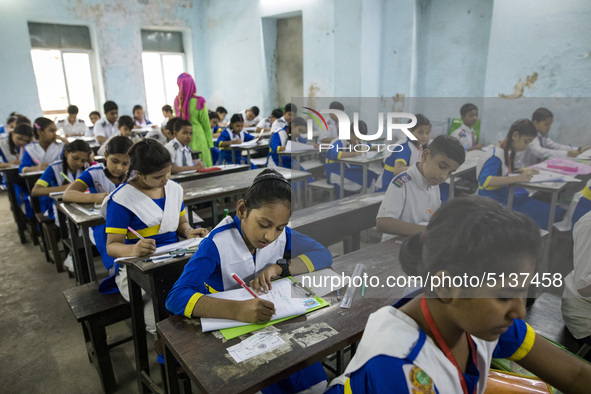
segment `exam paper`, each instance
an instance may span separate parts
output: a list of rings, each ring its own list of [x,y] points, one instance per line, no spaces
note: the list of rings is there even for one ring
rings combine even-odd
[[[304,286],[311,289],[317,297],[322,297],[343,287],[343,278],[330,268],[326,268],[320,270],[295,276],[293,278],[299,282]],[[336,286],[332,287],[333,281]]]
[[[314,147],[314,146],[307,144],[302,143],[295,141],[288,140],[286,144],[286,147],[285,152],[312,150],[316,149]]]
[[[285,344],[285,341],[279,337],[278,332],[265,331],[265,332],[256,333],[238,344],[227,348],[227,350],[230,355],[238,363],[263,353],[268,352]]]
[[[154,255],[156,255],[173,251],[180,249],[196,249],[196,248],[204,238],[196,237],[198,238],[192,238],[181,241],[174,243],[165,245],[157,248]],[[121,257],[115,259],[115,262],[131,259],[138,258],[136,257]],[[149,256],[145,257],[148,258]]]
[[[306,312],[307,308],[303,303],[301,298],[292,298],[291,294],[292,290],[292,282],[289,278],[285,278],[272,283],[272,289],[269,293],[260,295],[260,298],[273,302],[275,307],[276,312],[272,320],[303,314]],[[207,332],[227,328],[248,325],[251,323],[228,319],[210,318],[201,318],[201,323],[203,332]],[[242,288],[211,294],[206,296],[220,299],[242,301],[254,298],[248,291]]]

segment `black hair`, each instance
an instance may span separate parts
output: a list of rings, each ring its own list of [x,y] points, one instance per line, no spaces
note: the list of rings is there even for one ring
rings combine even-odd
[[[330,102],[329,109],[334,109],[342,111],[344,111],[344,107],[343,104],[337,101]]]
[[[473,110],[478,110],[478,109],[475,105],[471,103],[467,103],[462,106],[460,110],[460,113],[462,117],[466,115],[469,112]]]
[[[244,122],[244,119],[241,114],[233,114],[230,120],[230,125],[237,122]]]
[[[39,130],[44,130],[49,126],[54,123],[53,121],[47,118],[43,117],[40,117],[34,120],[33,130],[35,137],[35,138],[39,139],[39,133],[38,135]]]
[[[516,152],[512,148],[512,136],[516,131],[520,136],[524,136],[537,137],[537,131],[535,127],[532,122],[528,119],[523,118],[514,122],[511,126],[507,135],[506,140],[506,145],[504,148],[504,154],[505,164],[509,166],[509,172],[514,172],[515,170],[514,161]]]
[[[106,101],[103,105],[103,109],[105,114],[113,110],[118,110],[118,105],[113,101]]]
[[[16,125],[12,132],[10,133],[14,134],[18,134],[24,136],[29,137],[29,139],[32,139],[34,134],[32,128],[29,124],[23,123]],[[17,147],[15,145],[11,137],[9,135],[8,139],[9,149],[12,154],[17,155],[18,153]]]
[[[174,131],[174,127],[176,122],[182,119],[184,120],[183,118],[179,117],[174,117],[170,119],[169,120],[166,124],[165,128],[171,132],[172,134]]]
[[[118,120],[118,127],[125,126],[126,126],[131,130],[132,130],[135,124],[133,118],[129,117],[131,116],[124,115],[122,116],[120,116]]]
[[[408,129],[412,131],[413,131],[417,129],[418,127],[426,125],[431,125],[431,123],[427,117],[421,114],[416,114],[415,116],[417,120],[417,122],[415,126],[411,128]],[[410,120],[409,123],[411,122]]]
[[[548,118],[553,118],[553,113],[549,110],[547,108],[541,107],[537,109],[536,109],[532,115],[532,121],[536,121],[538,122],[543,121]]]
[[[154,139],[148,138],[137,142],[133,145],[129,151],[130,161],[130,171],[137,171],[144,175],[149,175],[159,171],[172,164],[170,153],[163,145]]]
[[[250,112],[251,110],[255,116],[255,117],[259,115],[260,111],[258,107],[256,106],[254,106],[250,108]]]
[[[280,119],[283,115],[283,111],[280,109],[274,109],[271,114],[271,116],[275,117],[276,119]]]
[[[89,116],[89,118],[93,115],[97,115],[100,119],[101,115],[98,111],[91,111],[88,116]]]
[[[136,110],[141,109],[143,110],[143,107],[140,105],[135,105],[132,110],[132,112],[133,114]]]
[[[523,263],[528,257],[535,261],[539,253],[541,242],[538,225],[524,214],[509,210],[492,199],[476,196],[461,196],[453,199],[444,204],[433,214],[425,231],[409,237],[402,245],[399,254],[399,259],[404,272],[409,275],[425,277],[429,272],[432,276],[445,269],[451,276],[476,275],[481,278],[483,272],[509,273],[518,272],[524,269]]]
[[[182,119],[178,119],[174,124],[174,132],[175,134],[181,130],[183,126],[188,126],[192,127],[192,124],[188,121],[184,119],[180,118]]]
[[[62,163],[62,170],[64,174],[67,174],[69,167],[67,163],[67,159],[65,153],[80,152],[84,152],[88,154],[90,159],[90,155],[92,152],[92,150],[87,142],[82,140],[78,139],[73,141],[68,144],[66,144],[63,150]]]
[[[15,124],[17,120],[19,115],[17,114],[12,115],[12,113],[7,119],[6,123],[7,125],[14,122]]]
[[[289,103],[285,105],[285,111],[283,112],[294,112],[292,113],[297,114],[297,106],[295,104]]]
[[[228,112],[224,107],[220,106],[219,106],[216,108],[216,112],[219,113],[223,113],[227,114]]]
[[[292,121],[292,127],[304,126],[305,127],[307,126],[306,122],[303,118],[299,117],[295,117]]]
[[[244,200],[247,216],[251,209],[258,209],[265,205],[281,203],[291,206],[291,201],[293,189],[290,183],[280,173],[273,169],[265,169],[256,177],[247,192]]]
[[[31,121],[29,118],[23,115],[16,115],[17,119],[15,125],[15,127],[21,124],[26,124],[30,126],[32,126]]]
[[[438,135],[429,145],[427,149],[430,151],[432,156],[438,154],[442,154],[461,165],[464,163],[466,153],[464,148],[459,141],[459,140],[449,135]]]
[[[215,119],[221,120],[219,118],[219,116],[216,112],[212,111],[209,111],[208,114],[210,120]]]
[[[161,110],[167,112],[173,112],[173,110],[171,106],[167,104],[163,106]]]
[[[130,149],[133,144],[132,140],[126,137],[122,136],[115,136],[109,140],[106,146],[105,153],[106,155],[117,154],[128,154]]]
[[[77,106],[75,105],[69,105],[67,109],[67,113],[71,115],[77,115],[79,112],[79,110]]]
[[[359,120],[358,123],[358,129],[359,133],[363,135],[367,135],[368,133],[368,129],[367,125],[363,120]],[[350,130],[351,133],[356,136],[355,131],[354,132],[355,127],[354,123],[351,123]]]

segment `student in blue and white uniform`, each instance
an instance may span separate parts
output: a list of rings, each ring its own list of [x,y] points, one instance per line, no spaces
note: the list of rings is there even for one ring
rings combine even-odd
[[[89,118],[91,122],[91,124],[88,128],[86,134],[88,136],[94,136],[94,126],[101,118],[101,114],[97,111],[93,111],[89,113]]]
[[[6,122],[7,123],[1,126],[0,127],[0,136],[4,137],[10,133],[16,126],[18,118],[20,115],[15,112],[14,112],[12,113],[11,113]]]
[[[478,138],[473,127],[478,120],[478,109],[474,104],[468,103],[461,107],[460,112],[463,124],[457,129],[451,133],[452,137],[457,138],[467,151],[481,149],[484,145],[481,143],[477,143]]]
[[[169,180],[171,165],[170,153],[159,143],[152,139],[145,139],[133,145],[129,152],[131,162],[129,171],[134,171],[133,176],[129,181],[121,185],[104,200],[101,212],[106,219],[107,251],[112,258],[133,256],[138,257],[153,254],[158,247],[179,241],[178,236],[192,238],[207,235],[208,231],[202,228],[192,229],[185,216],[182,187],[178,183]],[[129,301],[129,292],[125,267],[114,264],[114,273],[101,284],[105,288],[113,284],[113,279],[124,298]],[[150,333],[155,333],[155,320],[150,298],[146,294],[144,315],[147,329]],[[128,229],[133,229],[144,238],[140,239]]]
[[[134,117],[133,120],[134,120],[134,124],[133,128],[146,128],[153,124],[146,117],[144,113],[143,107],[140,105],[135,105],[133,108],[132,112]]]
[[[244,127],[253,127],[257,125],[261,120],[261,118],[259,115],[260,111],[258,107],[257,106],[253,106],[253,107],[244,110],[240,112],[240,115],[242,115],[244,122]]]
[[[112,139],[117,137],[122,136],[129,139],[133,143],[134,143],[142,139],[141,138],[133,135],[133,131],[134,123],[133,119],[129,116],[124,115],[119,118],[117,122],[117,127],[118,131],[106,140],[106,142],[102,145],[100,147],[97,152],[98,155],[105,155],[106,147],[111,140]]]
[[[384,160],[384,168],[376,182],[376,192],[381,192],[386,191],[393,178],[399,174],[406,170],[420,160],[422,153],[423,146],[427,144],[430,140],[431,124],[428,118],[421,114],[416,114],[417,124],[408,130],[418,139],[414,142],[407,137],[405,141],[399,145],[403,148],[397,148],[398,152],[394,152]]]
[[[339,128],[338,117],[334,114],[330,113],[328,117],[326,118],[327,128],[321,128],[318,138],[318,143],[329,143],[335,139],[339,137]],[[337,110],[344,111],[344,107],[342,103],[335,101],[330,103],[329,109],[333,109]]]
[[[591,365],[570,355],[536,334],[530,326],[522,320],[526,313],[524,299],[527,295],[528,285],[502,287],[498,282],[495,287],[448,286],[426,286],[391,306],[384,307],[370,315],[362,339],[344,374],[333,381],[327,393],[481,393],[485,391],[492,357],[507,358],[516,362],[546,382],[565,392],[584,393],[591,387]],[[534,223],[522,214],[509,211],[493,201],[472,196],[453,199],[442,206],[432,217],[426,231],[415,234],[405,241],[400,250],[400,261],[406,274],[419,277],[448,275],[454,277],[473,276],[482,277],[484,272],[507,276],[525,273],[534,274],[537,256],[541,246],[539,231]]]
[[[65,137],[80,136],[84,136],[87,132],[87,127],[83,119],[76,118],[79,112],[78,107],[74,105],[70,105],[67,109],[68,116],[64,119],[59,120],[56,124],[57,128],[62,130]]]
[[[272,125],[275,121],[283,116],[283,111],[279,109],[274,109],[269,117],[265,119],[262,119],[256,126],[255,133],[257,133],[270,132],[271,130]]]
[[[274,133],[282,129],[291,122],[293,118],[297,117],[297,106],[291,103],[285,104],[285,110],[282,117],[273,122],[271,128],[271,133]]]
[[[210,297],[206,294],[239,288],[239,284],[232,279],[232,273],[236,273],[259,294],[271,288],[271,279],[315,271],[332,265],[332,256],[328,250],[315,241],[290,229],[287,225],[291,215],[291,204],[292,188],[288,180],[272,169],[266,169],[255,178],[244,199],[238,200],[235,218],[227,217],[201,242],[198,250],[187,264],[183,273],[169,293],[166,303],[167,309],[173,313],[191,318],[205,317],[226,318],[252,323],[270,320],[274,312],[274,304],[261,298],[254,298],[244,301],[225,300]],[[289,392],[298,392],[319,384],[325,385],[326,376],[319,362],[265,389],[262,393]]]
[[[20,165],[22,158],[23,158],[25,146],[30,143],[33,137],[33,128],[28,124],[20,124],[4,136],[0,137],[0,167],[4,167],[12,165]]]
[[[292,122],[272,135],[270,141],[267,163],[269,167],[279,166],[279,157],[278,152],[286,151],[287,143],[289,140],[305,144],[309,141],[303,136],[306,132],[306,123],[304,119],[299,117],[295,117]],[[292,159],[290,155],[283,155],[281,158],[281,167],[305,171],[297,161],[296,159]]]
[[[513,123],[504,141],[500,143],[482,155],[477,166],[477,177],[479,185],[478,195],[489,197],[504,205],[507,205],[509,184],[527,182],[539,171],[530,168],[522,170],[515,167],[515,154],[526,149],[529,144],[536,136],[537,132],[532,122],[527,119],[520,119]],[[519,188],[515,188],[512,209],[524,213],[534,220],[542,228],[546,228],[550,210],[550,204],[529,197],[526,190]],[[555,218],[556,221],[564,214],[564,210],[557,206]],[[515,176],[508,176],[515,173],[519,173]]]
[[[49,217],[57,221],[57,214],[55,211],[55,206],[52,199],[48,197],[50,193],[65,191],[69,185],[75,181],[87,167],[89,162],[92,151],[88,144],[84,141],[80,140],[76,140],[65,146],[62,159],[54,162],[47,167],[42,175],[36,182],[31,194],[32,197],[39,197],[42,212]]]
[[[193,136],[193,132],[191,123],[185,119],[179,118],[174,125],[174,134],[175,138],[166,144],[165,147],[169,152],[171,156],[172,166],[172,175],[184,171],[197,170],[205,168],[201,160],[197,160],[194,165],[193,161],[191,149],[189,145],[191,142]]]
[[[116,103],[112,101],[106,101],[103,105],[105,116],[94,124],[93,131],[98,143],[102,145],[111,137],[118,132],[118,107]]]
[[[246,158],[242,157],[242,153],[241,150],[232,150],[230,146],[253,140],[255,137],[251,134],[243,130],[244,121],[241,114],[234,114],[231,118],[229,126],[222,132],[214,144],[216,148],[220,149],[220,162],[232,164],[232,153],[234,154],[235,164],[246,164]]]
[[[355,151],[353,147],[363,144],[367,145],[361,149],[371,149],[371,144],[365,142],[354,133],[354,126],[351,124],[351,137],[350,141],[343,141],[338,139],[338,136],[330,142],[331,148],[326,152],[325,165],[326,176],[328,183],[335,186],[336,195],[340,196],[340,163],[338,159],[350,157],[357,157],[362,155],[361,151]],[[345,175],[344,180],[344,186],[345,196],[361,191],[363,182],[363,167],[345,163],[344,166]],[[367,185],[369,188],[379,175],[370,169],[367,169]],[[367,135],[367,124],[363,121],[358,121],[359,132],[364,135]],[[350,152],[345,148],[352,147]]]
[[[133,143],[128,137],[118,136],[110,139],[106,145],[105,156],[106,165],[98,163],[84,171],[67,189],[63,196],[63,202],[102,204],[105,198],[127,179],[130,162],[130,158],[128,152]],[[105,268],[109,271],[114,265],[114,259],[107,254],[106,247],[107,236],[105,232],[105,224],[95,226],[91,227],[90,238],[96,246],[100,254]],[[98,288],[102,291],[102,285]],[[119,290],[111,288],[110,290]],[[88,189],[89,193],[85,193]]]

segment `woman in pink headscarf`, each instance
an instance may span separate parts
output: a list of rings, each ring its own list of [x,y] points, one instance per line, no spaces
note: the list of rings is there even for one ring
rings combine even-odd
[[[204,98],[196,95],[196,86],[192,77],[186,73],[182,73],[177,79],[177,84],[179,87],[179,92],[174,102],[174,107],[176,115],[190,122],[193,128],[193,137],[190,146],[191,150],[196,151],[201,151],[201,159],[207,168],[213,165],[211,157],[210,149],[213,148],[212,133],[210,126],[208,112]]]

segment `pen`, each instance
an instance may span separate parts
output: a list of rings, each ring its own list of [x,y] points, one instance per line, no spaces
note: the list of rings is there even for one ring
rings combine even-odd
[[[60,174],[64,180],[68,183],[71,183],[71,181],[67,176],[65,173],[61,172],[60,173]]]
[[[144,239],[144,237],[140,235],[140,234],[130,227],[128,227],[128,229],[129,231],[140,239]]]
[[[101,184],[97,182],[98,187],[105,193],[108,193],[105,189]]]
[[[250,293],[253,297],[258,298],[259,298],[257,294],[249,288],[246,284],[237,274],[233,273],[231,275],[233,279]]]
[[[184,253],[179,253],[175,254],[170,253],[162,255],[152,257],[142,260],[144,262],[157,262],[157,261],[170,259],[182,257],[186,254]]]
[[[362,285],[362,290],[361,294],[363,298],[364,297],[365,291],[365,280],[364,278]]]
[[[37,159],[33,159],[34,162],[39,165],[40,164],[42,163]]]
[[[340,292],[338,288],[337,291],[337,301],[340,301]]]
[[[432,216],[434,213],[429,207],[428,209],[429,212]]]

